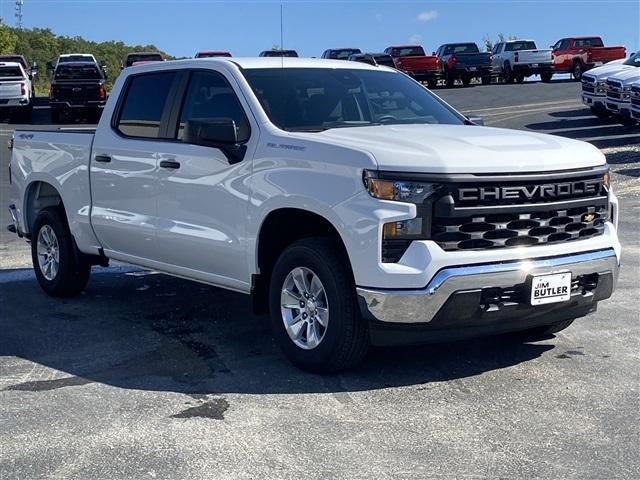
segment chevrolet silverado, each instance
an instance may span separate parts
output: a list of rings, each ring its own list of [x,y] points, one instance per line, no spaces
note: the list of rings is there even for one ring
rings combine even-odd
[[[370,345],[400,345],[514,332],[529,339],[544,338],[569,326],[574,320],[595,311],[599,302],[611,296],[616,284],[621,248],[617,236],[618,202],[611,189],[605,156],[590,144],[561,137],[478,126],[422,86],[397,70],[358,62],[286,58],[214,58],[146,64],[125,70],[118,78],[95,132],[16,130],[10,163],[12,231],[30,241],[35,275],[42,289],[52,296],[75,296],[87,286],[92,265],[106,265],[112,259],[252,295],[255,312],[269,312],[274,335],[288,358],[300,368],[323,372],[344,369],[362,360]]]

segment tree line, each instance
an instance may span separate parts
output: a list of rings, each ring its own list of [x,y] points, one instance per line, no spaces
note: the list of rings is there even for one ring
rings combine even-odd
[[[21,54],[32,64],[37,64],[38,74],[35,80],[37,91],[42,92],[48,91],[50,81],[46,68],[47,62],[54,62],[60,54],[71,53],[88,53],[93,54],[101,65],[105,65],[108,77],[107,86],[109,90],[120,71],[122,61],[127,54],[138,51],[152,51],[161,53],[167,59],[173,58],[160,50],[154,45],[127,45],[120,41],[94,42],[78,36],[72,37],[57,35],[47,28],[19,29],[7,26],[0,18],[0,54]]]

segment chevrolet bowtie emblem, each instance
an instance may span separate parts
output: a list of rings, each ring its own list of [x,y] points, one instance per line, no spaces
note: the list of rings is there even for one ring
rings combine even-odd
[[[587,222],[592,222],[595,218],[595,214],[591,213],[587,213],[589,214],[584,214],[582,218],[582,221]]]

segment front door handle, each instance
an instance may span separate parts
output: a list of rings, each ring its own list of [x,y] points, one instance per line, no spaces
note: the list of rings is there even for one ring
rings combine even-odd
[[[110,163],[111,161],[111,157],[107,155],[97,155],[93,158],[96,162],[105,163]]]
[[[162,160],[159,164],[161,168],[172,169],[179,169],[180,167],[180,163],[174,160]]]

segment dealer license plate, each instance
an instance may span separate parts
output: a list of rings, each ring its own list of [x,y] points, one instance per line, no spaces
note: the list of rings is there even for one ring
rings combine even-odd
[[[539,66],[539,64],[535,63],[531,65],[533,66],[531,67],[535,68]]]
[[[561,302],[565,301],[570,299],[571,291],[571,272],[564,272],[562,273],[551,274],[545,275],[533,276],[531,282],[531,297],[530,301],[532,306]]]

